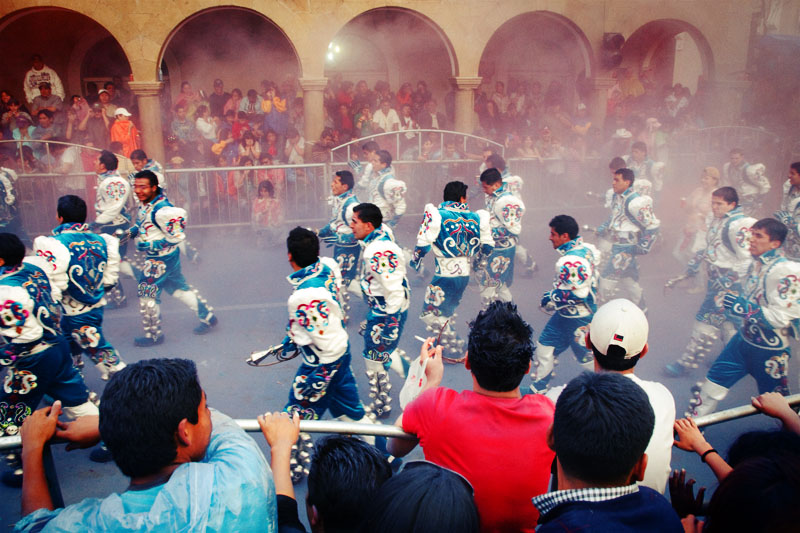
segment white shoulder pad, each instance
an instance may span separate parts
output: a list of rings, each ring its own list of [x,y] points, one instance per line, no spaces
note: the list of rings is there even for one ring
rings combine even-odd
[[[177,237],[183,234],[186,226],[186,211],[180,207],[168,206],[157,210],[155,216],[156,223],[162,230],[165,234],[171,237]]]

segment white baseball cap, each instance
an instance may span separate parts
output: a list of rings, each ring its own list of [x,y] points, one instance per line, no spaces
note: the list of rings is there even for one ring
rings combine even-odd
[[[640,354],[644,349],[648,339],[649,325],[646,316],[643,311],[630,301],[626,299],[614,299],[598,308],[589,326],[589,334],[592,345],[602,354],[607,354],[609,345],[616,345],[622,347],[625,351],[625,359],[629,359]]]
[[[118,107],[115,111],[115,116],[118,115],[123,115],[127,117],[128,117],[132,116],[130,112],[128,112],[125,108],[121,107]]]

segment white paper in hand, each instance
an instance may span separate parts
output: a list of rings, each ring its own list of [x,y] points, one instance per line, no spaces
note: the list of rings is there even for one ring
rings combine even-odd
[[[408,404],[418,397],[427,383],[427,378],[425,371],[427,365],[430,358],[426,357],[424,362],[420,362],[420,356],[411,363],[405,383],[400,393],[399,398],[401,409],[405,409]]]

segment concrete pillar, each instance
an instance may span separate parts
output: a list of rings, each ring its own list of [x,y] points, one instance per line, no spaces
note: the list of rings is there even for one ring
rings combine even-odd
[[[474,106],[474,90],[481,85],[482,77],[454,77],[450,79],[455,89],[455,114],[453,130],[465,133],[472,133],[475,128],[474,121],[475,117]]]
[[[302,78],[298,80],[303,91],[304,110],[305,146],[305,161],[310,163],[313,144],[319,141],[320,136],[324,126],[323,99],[323,92],[327,84],[327,78]]]
[[[141,127],[141,133],[144,149],[149,157],[164,163],[164,150],[160,101],[160,95],[164,82],[152,81],[129,81],[128,85],[130,89],[137,97]]]
[[[616,83],[615,79],[608,77],[596,77],[591,80],[592,84],[592,89],[589,102],[586,102],[592,118],[592,126],[598,128],[602,129],[606,118],[608,91]]]

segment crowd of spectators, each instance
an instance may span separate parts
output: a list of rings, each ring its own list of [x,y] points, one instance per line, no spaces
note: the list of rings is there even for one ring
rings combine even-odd
[[[441,346],[428,339],[419,353],[427,379],[396,423],[420,440],[391,439],[386,449],[352,437],[337,436],[320,439],[311,460],[305,511],[312,531],[402,532],[591,531],[714,532],[718,531],[793,532],[800,517],[800,419],[780,393],[766,393],[752,400],[758,410],[781,421],[784,429],[742,434],[731,447],[727,460],[705,439],[693,419],[674,420],[674,410],[655,388],[664,387],[635,378],[632,369],[647,352],[648,325],[646,316],[628,300],[616,300],[601,306],[588,328],[586,340],[597,358],[594,372],[583,372],[558,391],[555,404],[549,395],[521,395],[519,384],[530,368],[533,345],[532,330],[511,303],[494,302],[472,322],[465,365],[474,378],[472,390],[456,391],[440,386],[444,370]],[[80,417],[71,423],[60,423],[61,401],[33,413],[22,425],[23,462],[22,519],[15,527],[20,531],[91,529],[139,530],[168,529],[304,532],[291,477],[292,448],[301,432],[299,414],[268,413],[257,418],[271,452],[270,466],[255,442],[227,417],[209,408],[192,361],[154,358],[136,363],[118,372],[105,388],[97,416]],[[43,470],[42,449],[53,435],[72,442],[71,448],[92,446],[102,438],[121,471],[132,480],[127,492],[54,509]],[[673,446],[699,455],[721,482],[707,505],[684,471],[674,471],[669,480],[670,503],[664,496],[670,459],[660,451],[666,414],[677,437]],[[406,462],[399,472],[386,453],[402,456],[419,443],[426,460]]]
[[[659,88],[650,69],[637,73],[627,67],[614,71],[615,84],[608,90],[604,124],[595,124],[585,101],[590,96],[586,92],[553,79],[545,89],[540,81],[523,79],[488,80],[474,92],[475,134],[504,145],[507,158],[530,158],[548,161],[556,175],[564,162],[615,156],[617,144],[645,141],[654,160],[662,160],[669,137],[686,129],[703,127],[702,110],[706,84],[700,78],[696,95],[680,84]],[[222,79],[214,80],[212,90],[197,89],[184,80],[172,105],[164,94],[163,132],[168,153],[166,167],[244,166],[248,160],[255,164],[301,164],[306,162],[303,95],[297,78],[287,77],[281,82],[263,80],[257,88],[227,90]],[[1,138],[25,140],[60,140],[104,149],[115,148],[124,156],[141,146],[135,98],[119,76],[99,87],[87,82],[85,94],[66,95],[59,76],[36,54],[25,78],[25,95],[20,99],[7,90],[0,92]],[[324,92],[324,129],[319,139],[311,139],[313,162],[328,161],[331,147],[378,133],[419,129],[452,130],[455,118],[455,91],[434,95],[425,80],[403,82],[395,92],[387,81],[377,81],[371,89],[365,80],[351,81],[336,73],[330,78]],[[415,134],[400,134],[399,159],[426,159],[432,151],[443,159],[471,158],[470,150],[458,145],[448,156],[437,138],[431,138],[431,148],[423,150]],[[22,159],[29,165],[28,171],[46,170],[34,143],[26,143]]]

